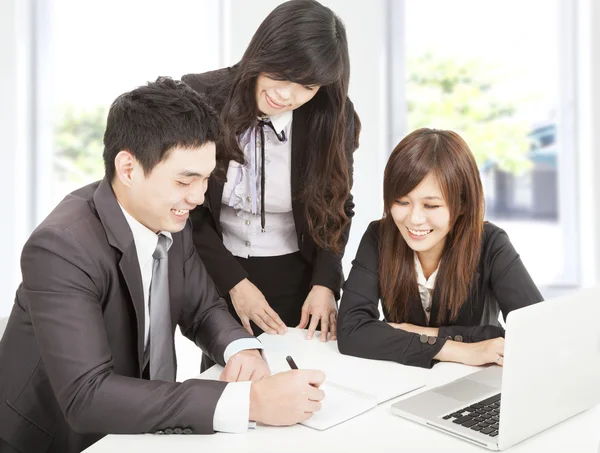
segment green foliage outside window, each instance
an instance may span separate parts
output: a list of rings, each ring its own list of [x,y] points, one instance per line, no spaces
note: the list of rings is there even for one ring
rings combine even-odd
[[[94,180],[101,179],[104,175],[104,169],[102,157],[103,149],[103,137],[106,124],[107,109],[103,107],[97,107],[86,109],[78,109],[72,106],[67,106],[57,115],[60,119],[55,129],[54,145],[55,151],[54,166],[59,180],[81,183],[87,183]]]
[[[474,154],[480,167],[484,168],[493,165],[504,171],[519,173],[529,168],[531,163],[527,156],[531,145],[527,135],[531,131],[528,122],[518,119],[518,108],[528,101],[497,89],[500,70],[476,60],[460,61],[456,59],[435,57],[431,52],[408,61],[409,74],[406,89],[408,105],[409,130],[425,127],[454,130],[466,140]],[[67,106],[57,115],[60,119],[55,129],[55,169],[60,179],[78,183],[86,183],[103,177],[104,173],[102,157],[104,132],[107,112],[105,106],[83,109]]]
[[[530,147],[530,142],[526,135],[531,131],[528,122],[518,119],[518,110],[528,99],[518,99],[515,94],[498,91],[500,68],[492,67],[478,60],[462,61],[451,58],[441,58],[429,53],[408,61],[408,71],[407,92],[409,130],[425,127],[454,130],[465,139],[475,156],[481,169],[495,164],[499,169],[513,173],[519,173],[529,168],[531,164],[527,157]]]

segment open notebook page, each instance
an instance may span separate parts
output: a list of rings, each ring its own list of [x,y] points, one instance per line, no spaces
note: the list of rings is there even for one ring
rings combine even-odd
[[[423,386],[428,380],[428,369],[401,365],[395,362],[365,359],[341,354],[338,349],[336,341],[320,342],[319,331],[312,340],[306,340],[306,330],[290,328],[285,335],[274,335],[262,334],[259,338],[263,345],[270,369],[274,372],[288,371],[289,367],[285,359],[287,355],[291,355],[300,369],[317,369],[325,372],[327,380],[376,396],[378,404],[412,391]]]
[[[305,340],[307,330],[289,328],[285,335],[273,335],[263,334],[258,337],[264,348],[264,356],[273,374],[291,369],[285,359],[290,354],[300,369],[316,369],[324,371],[328,381],[337,383],[366,393],[375,395],[379,404],[422,387],[428,380],[428,370],[416,367],[405,366],[394,362],[366,359],[343,355],[339,352],[336,341],[321,342],[319,338],[320,333],[316,332],[312,340]],[[220,365],[216,365],[202,373],[201,378],[206,379],[218,379],[223,369]]]
[[[322,401],[321,410],[315,412],[311,418],[301,424],[315,429],[322,430],[329,428],[350,419],[371,409],[377,405],[377,400],[375,396],[342,386],[338,384],[326,381],[320,387],[325,393],[325,397]]]

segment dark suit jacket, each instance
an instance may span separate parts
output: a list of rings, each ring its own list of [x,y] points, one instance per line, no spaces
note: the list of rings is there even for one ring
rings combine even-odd
[[[304,205],[298,196],[302,176],[306,165],[306,137],[308,133],[304,119],[308,110],[303,106],[293,111],[291,162],[291,177],[292,207],[297,235],[299,249],[302,255],[313,267],[311,285],[321,285],[330,288],[338,300],[343,277],[341,261],[343,253],[338,255],[316,246],[311,239],[304,213]],[[208,187],[205,206],[197,208],[191,215],[194,231],[194,244],[221,294],[226,295],[232,287],[248,276],[245,270],[223,244],[220,216],[223,183],[211,177]],[[223,108],[237,67],[227,68],[202,74],[190,74],[183,76],[182,80],[199,92],[207,95],[210,103],[219,111]],[[346,157],[349,165],[350,187],[352,187],[353,153],[357,146],[355,138],[355,127],[359,127],[351,101],[347,99],[347,112]],[[351,219],[354,215],[354,206],[352,194],[343,205],[346,215]],[[350,227],[349,223],[343,234],[343,247],[347,243]]]
[[[144,304],[141,275],[133,236],[109,183],[104,180],[79,189],[67,196],[32,234],[23,249],[21,263],[23,276],[0,348],[0,437],[22,453],[62,452],[79,452],[108,433],[145,433],[177,427],[186,428],[195,433],[213,433],[213,411],[227,383],[214,381],[190,380],[183,383],[141,380],[144,346]],[[183,231],[172,235],[173,242],[169,252],[170,303],[173,332],[177,324],[185,335],[222,365],[225,347],[235,340],[250,337],[230,315],[223,300],[219,297],[193,246],[191,228],[189,222]]]
[[[499,311],[506,317],[510,311],[542,301],[542,296],[527,271],[504,230],[489,222],[485,223],[478,271],[473,278],[474,290],[462,306],[457,319],[447,326],[439,326],[435,323],[440,309],[439,293],[434,290],[430,318],[432,327],[439,327],[438,339],[434,345],[419,342],[419,335],[396,329],[379,320],[378,302],[380,298],[378,276],[378,257],[379,220],[370,224],[362,239],[348,279],[344,286],[338,321],[338,346],[341,353],[372,359],[395,361],[403,364],[431,368],[434,363],[433,357],[440,351],[447,339],[460,335],[465,342],[477,342],[505,335],[498,321]],[[417,325],[426,326],[427,322],[420,298],[411,301],[411,306],[415,307],[408,322]],[[384,307],[384,316],[387,321],[389,317]]]

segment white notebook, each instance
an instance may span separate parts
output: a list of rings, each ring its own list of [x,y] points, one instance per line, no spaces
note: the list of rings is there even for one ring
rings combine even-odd
[[[321,403],[321,410],[314,413],[311,418],[301,424],[319,430],[324,430],[348,420],[369,410],[377,406],[377,397],[333,382],[325,381],[320,387],[325,393],[325,397]]]
[[[427,380],[427,369],[405,366],[396,363],[358,358],[340,354],[336,341],[320,342],[318,331],[312,340],[306,340],[306,330],[290,328],[285,335],[274,335],[262,334],[259,338],[264,347],[263,354],[273,374],[291,369],[285,358],[291,354],[300,369],[315,369],[324,371],[327,379],[321,386],[325,393],[325,398],[319,411],[303,424],[314,429],[324,430],[357,416],[384,402],[422,387]],[[220,365],[215,365],[200,376],[204,379],[218,379],[223,369]]]

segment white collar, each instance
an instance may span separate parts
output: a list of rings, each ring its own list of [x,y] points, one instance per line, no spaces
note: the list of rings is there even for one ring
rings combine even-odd
[[[435,282],[439,268],[439,264],[438,266],[428,279],[425,278],[421,263],[416,252],[414,254],[416,273],[417,271],[417,283],[422,286],[428,289],[434,289],[435,285]]]
[[[291,121],[293,117],[293,111],[291,110],[278,115],[267,117],[266,119],[270,120],[277,134],[281,134],[281,133],[288,125]],[[266,118],[261,118],[264,120]]]
[[[158,236],[161,234],[168,238],[167,245],[167,250],[169,250],[173,242],[171,233],[169,232],[162,231],[157,234],[142,224],[132,216],[119,204],[126,220],[132,232],[137,252],[139,264],[141,267],[151,259],[158,242]]]

